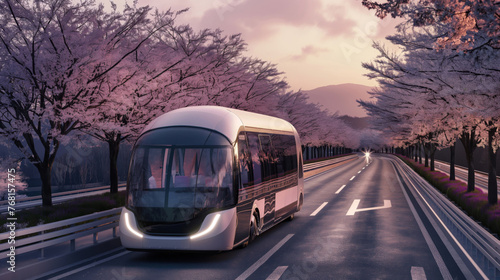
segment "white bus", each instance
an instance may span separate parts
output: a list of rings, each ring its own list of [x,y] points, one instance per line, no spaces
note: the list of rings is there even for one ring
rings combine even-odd
[[[129,170],[127,186],[127,201],[120,218],[120,237],[123,246],[130,250],[229,250],[237,246],[245,246],[258,235],[285,219],[293,219],[294,213],[300,210],[304,200],[302,155],[300,140],[296,130],[289,122],[274,117],[228,108],[213,106],[197,106],[174,110],[155,119],[147,126],[135,144]]]

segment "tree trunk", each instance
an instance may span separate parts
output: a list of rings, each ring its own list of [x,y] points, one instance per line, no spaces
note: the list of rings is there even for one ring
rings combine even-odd
[[[431,143],[430,146],[430,169],[431,171],[435,171],[435,159],[436,145]]]
[[[450,180],[455,180],[455,144],[454,142],[452,146],[450,146]]]
[[[41,178],[42,184],[41,192],[42,200],[42,206],[47,207],[53,206],[52,201],[51,180],[51,172],[52,164],[46,164],[42,163],[42,164],[36,166],[39,172]]]
[[[52,169],[56,154],[58,150],[59,146],[59,141],[53,139],[53,147],[51,152],[50,145],[48,141],[41,141],[44,148],[43,153],[44,151],[43,159],[44,160],[40,159],[36,153],[36,157],[31,159],[30,160],[38,170],[42,183],[41,196],[42,194],[42,206],[49,207],[53,205],[52,200],[51,179],[51,175]],[[33,139],[28,133],[25,137],[31,150],[35,150],[34,146]]]
[[[489,161],[488,168],[488,202],[491,204],[496,204],[498,201],[497,178],[496,177],[496,158],[497,152],[492,148],[493,143],[493,139],[497,131],[497,128],[490,128],[488,131],[488,163]]]
[[[419,161],[420,164],[422,164],[422,144],[420,143],[418,147]]]
[[[108,142],[109,150],[110,170],[109,168],[110,174],[110,193],[117,193],[118,191],[118,177],[117,160],[119,152],[120,139],[121,135],[118,135],[117,140],[109,140]]]
[[[425,161],[425,165],[423,166],[428,167],[429,167],[429,144],[427,143],[425,144],[424,145],[424,149]]]
[[[460,138],[465,150],[468,167],[468,181],[467,192],[471,192],[475,190],[475,180],[474,155],[474,151],[476,148],[478,142],[475,135],[475,131],[474,129],[470,132],[463,132]]]

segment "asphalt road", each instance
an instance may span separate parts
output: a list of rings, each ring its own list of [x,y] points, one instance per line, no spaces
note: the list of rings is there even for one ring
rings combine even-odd
[[[306,179],[305,205],[292,222],[283,222],[260,236],[246,248],[218,253],[169,252],[153,253],[118,250],[105,256],[100,260],[84,264],[77,268],[69,269],[51,279],[125,279],[129,280],[146,279],[371,279],[466,279],[423,214],[417,220],[414,215],[421,212],[415,200],[398,179],[390,159],[380,155],[373,155],[368,164],[364,156],[335,168],[328,172]]]

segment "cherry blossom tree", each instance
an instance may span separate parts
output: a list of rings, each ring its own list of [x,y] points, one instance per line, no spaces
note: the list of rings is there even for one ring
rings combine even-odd
[[[25,1],[2,0],[0,6],[0,92],[0,135],[13,143],[38,170],[42,181],[42,198],[44,207],[52,205],[51,192],[51,169],[61,143],[68,140],[68,134],[83,127],[83,123],[73,115],[75,106],[85,106],[78,102],[90,96],[95,86],[93,82],[97,74],[89,69],[88,65],[93,63],[100,58],[95,54],[101,50],[95,47],[101,44],[102,35],[110,27],[102,22],[102,18],[106,16],[101,6],[95,7],[91,1],[82,1],[74,4],[67,0]],[[140,20],[142,10],[128,16]]]
[[[337,115],[332,115],[321,109],[319,105],[314,103],[309,102],[308,95],[301,91],[293,92],[291,91],[281,95],[276,109],[282,112],[279,116],[287,120],[295,126],[301,138],[302,144],[304,148],[311,147],[320,147],[329,148],[339,146],[355,149],[359,147],[359,134],[351,128],[346,125]]]
[[[436,47],[454,46],[462,50],[471,50],[483,45],[488,45],[496,48],[500,46],[500,19],[497,14],[500,14],[500,6],[497,1],[491,0],[472,0],[468,1],[458,0],[387,0],[382,3],[380,1],[362,0],[362,4],[368,8],[376,10],[376,15],[381,18],[385,18],[388,14],[394,17],[402,17],[407,19],[415,26],[431,26],[440,23],[448,24],[447,32],[436,41]]]
[[[136,26],[137,31],[121,41],[128,40],[130,45],[134,47],[131,52],[129,47],[121,47],[118,51],[124,55],[117,56],[121,59],[119,66],[99,78],[99,92],[96,96],[98,106],[93,107],[90,111],[86,108],[79,113],[83,116],[95,116],[86,120],[90,123],[85,131],[97,139],[107,142],[109,147],[111,192],[116,192],[118,188],[117,161],[120,143],[125,140],[132,141],[140,134],[146,124],[156,117],[170,110],[191,105],[199,105],[206,101],[206,93],[204,89],[213,82],[210,78],[216,68],[230,62],[233,57],[239,55],[244,43],[238,35],[232,36],[223,36],[220,30],[203,30],[196,33],[189,25],[175,26],[175,18],[179,13],[169,11],[161,14],[157,11],[153,16],[151,22]],[[113,54],[106,54],[105,57],[109,57]],[[141,42],[140,46],[133,42]]]
[[[407,24],[401,26],[398,34],[387,38],[402,48],[403,52],[400,56],[390,55],[378,45],[374,44],[381,54],[380,58],[374,63],[363,64],[371,73],[368,77],[379,78],[380,90],[374,93],[378,102],[370,104],[363,104],[372,114],[382,118],[403,121],[401,125],[390,126],[401,129],[394,134],[399,134],[409,145],[416,140],[423,140],[431,150],[434,143],[444,147],[450,146],[458,135],[465,148],[469,167],[468,191],[473,191],[475,184],[474,177],[473,154],[476,147],[487,142],[492,149],[490,160],[495,158],[493,152],[498,147],[496,143],[499,107],[494,104],[498,104],[498,78],[497,74],[498,52],[488,46],[483,46],[460,53],[457,48],[439,49],[433,48],[434,43],[442,37],[448,27],[436,25],[431,28],[414,28]],[[496,203],[496,187],[491,187],[490,203]],[[481,132],[491,130],[492,138],[489,142]]]

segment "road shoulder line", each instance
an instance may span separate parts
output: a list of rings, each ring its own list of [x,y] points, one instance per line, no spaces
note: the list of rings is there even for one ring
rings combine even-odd
[[[394,165],[392,165],[395,172],[396,177],[403,193],[411,211],[417,223],[430,250],[443,277],[443,279],[450,280],[452,279],[451,275],[438,250],[423,223],[417,212],[408,195],[401,181]]]

